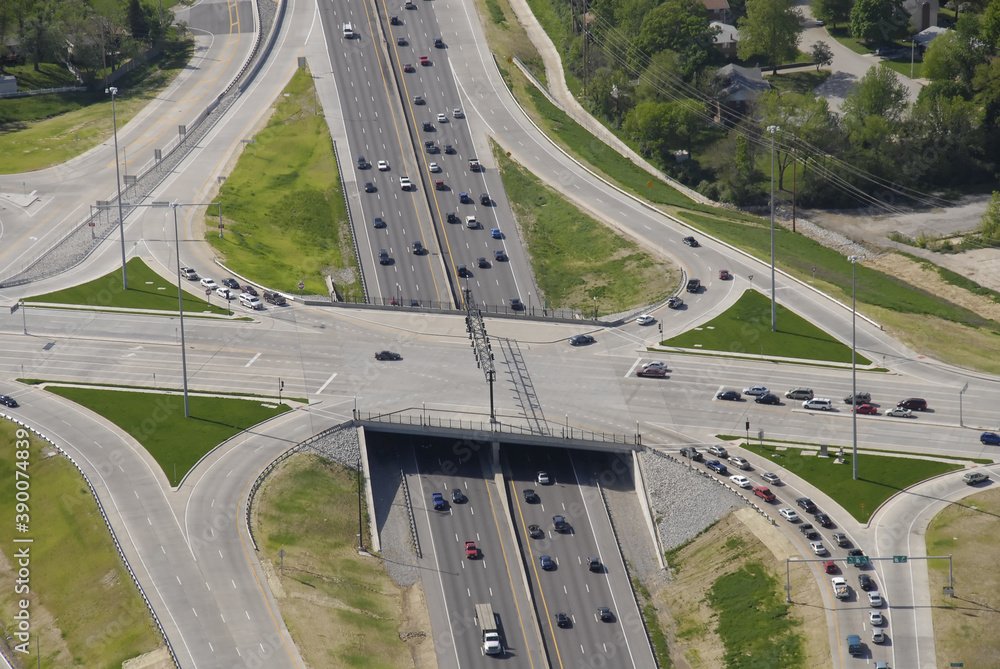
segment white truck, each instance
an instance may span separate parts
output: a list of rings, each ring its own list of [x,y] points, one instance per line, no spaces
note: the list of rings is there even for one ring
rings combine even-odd
[[[492,608],[491,604],[475,604],[477,621],[481,631],[483,652],[488,655],[502,655],[504,651],[501,641],[495,615]]]
[[[831,584],[834,590],[835,596],[839,599],[846,599],[849,595],[849,587],[844,577],[835,577],[831,579]]]

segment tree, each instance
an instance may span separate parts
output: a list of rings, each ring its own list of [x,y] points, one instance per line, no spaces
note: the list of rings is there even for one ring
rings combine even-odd
[[[982,217],[978,231],[983,244],[991,246],[1000,246],[1000,192],[994,191],[990,200]]]
[[[776,75],[778,62],[794,58],[797,54],[797,48],[800,34],[802,30],[800,13],[794,6],[792,0],[746,0],[747,16],[739,20],[738,27],[740,34],[737,50],[739,58],[747,59],[754,55],[762,55],[772,68],[772,73]]]
[[[812,13],[815,17],[832,24],[835,29],[838,23],[844,23],[849,22],[854,0],[814,0],[811,6]]]
[[[755,163],[754,156],[750,143],[743,134],[736,135],[733,168],[728,181],[728,190],[729,200],[738,206],[754,204],[760,199],[760,190],[757,184],[758,174],[754,167]]]
[[[982,159],[982,133],[981,124],[982,112],[979,105],[960,96],[950,97],[938,96],[921,99],[914,105],[899,142],[903,151],[904,172],[912,181],[945,185],[969,184],[988,179],[989,173]]]
[[[906,110],[908,95],[908,90],[891,69],[884,65],[872,66],[848,94],[842,106],[845,120],[864,121],[869,117],[883,117],[889,124],[896,124],[901,120]]]
[[[887,42],[906,35],[909,31],[910,16],[903,7],[903,0],[855,0],[850,17],[850,28],[852,36],[863,40],[868,43],[881,42]]]
[[[797,140],[801,140],[808,145],[824,148],[830,145],[830,140],[838,134],[834,119],[830,112],[825,98],[816,98],[812,94],[780,93],[774,89],[765,93],[758,99],[757,109],[762,130],[771,125],[781,127],[781,134],[775,144],[775,152],[778,175],[778,190],[784,190],[783,178],[786,169],[795,157],[790,149]],[[806,158],[806,154],[799,157]]]
[[[649,57],[663,50],[672,50],[680,55],[685,76],[689,76],[704,64],[712,48],[712,38],[719,31],[709,25],[707,10],[701,0],[667,0],[645,16],[635,45]]]
[[[691,139],[697,134],[701,122],[696,109],[702,104],[693,100],[685,102],[642,102],[630,111],[623,125],[623,131],[638,144],[641,152],[656,155],[665,164],[671,159],[673,150],[689,148]]]
[[[980,36],[985,46],[994,50],[1000,49],[1000,0],[992,0],[986,9],[982,18],[982,31]]]
[[[139,0],[129,0],[127,12],[128,22],[131,34],[133,38],[141,42],[147,42],[149,37],[150,27],[148,19],[145,11]]]
[[[833,60],[833,53],[831,48],[824,42],[815,42],[810,49],[810,54],[814,62],[816,63],[817,71],[822,67],[831,64]]]

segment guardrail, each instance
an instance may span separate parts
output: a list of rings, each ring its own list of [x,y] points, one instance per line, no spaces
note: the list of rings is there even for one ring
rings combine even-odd
[[[109,532],[119,556],[147,607],[166,645],[175,667],[180,668],[180,663],[169,639],[150,601],[124,553],[122,547],[94,486],[89,477],[69,453],[51,439],[33,427],[4,413],[0,413],[0,417],[8,420],[31,432],[38,438],[47,443],[55,449],[74,466],[87,485]]]
[[[350,205],[348,199],[347,189],[343,187],[344,183],[343,176],[344,174],[336,141],[331,137],[331,142],[334,156],[341,184],[341,190],[344,201],[348,219],[348,227],[350,231],[352,242],[354,248],[358,271],[362,288],[362,294],[366,304],[369,300],[369,294],[364,270],[363,269],[357,237]]]
[[[422,553],[417,532],[415,517],[413,509],[411,497],[409,491],[408,484],[406,480],[405,472],[401,469],[400,471],[401,477],[401,484],[403,491],[408,515],[410,522],[410,529],[415,550],[418,559],[422,559]]]

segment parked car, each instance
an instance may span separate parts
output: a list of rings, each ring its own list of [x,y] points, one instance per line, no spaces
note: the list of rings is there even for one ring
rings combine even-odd
[[[920,398],[908,398],[897,403],[897,407],[908,409],[914,411],[924,411],[928,409],[927,400]]]
[[[762,480],[772,485],[776,485],[780,483],[780,477],[774,473],[768,472],[764,472],[761,476]]]
[[[722,446],[718,445],[710,445],[707,450],[709,454],[722,458],[728,458],[728,452],[726,448]]]
[[[752,484],[748,478],[742,475],[730,475],[730,481],[737,486],[741,488],[751,488]]]
[[[375,359],[381,361],[397,361],[402,359],[400,354],[388,350],[384,350],[375,353]]]
[[[653,367],[641,368],[636,372],[636,376],[645,377],[653,377],[662,378],[666,376],[667,372],[666,368],[654,366]]]
[[[790,522],[797,522],[799,519],[797,513],[793,509],[785,507],[779,510],[779,515],[786,520]]]
[[[733,401],[741,401],[741,395],[738,391],[732,390],[724,390],[720,391],[716,394],[716,399],[722,400]]]
[[[754,495],[758,497],[767,502],[771,502],[776,501],[776,497],[772,491],[768,488],[763,486],[755,486],[753,490]]]

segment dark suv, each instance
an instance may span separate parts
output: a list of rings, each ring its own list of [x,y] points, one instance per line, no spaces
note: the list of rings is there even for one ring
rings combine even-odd
[[[927,409],[927,400],[920,398],[909,398],[897,403],[898,407],[914,410],[923,411]]]
[[[796,499],[796,504],[805,511],[809,513],[816,511],[816,507],[812,500],[806,497]]]
[[[871,397],[870,393],[866,392],[857,392],[854,397],[854,400],[853,404],[866,404],[871,402]],[[844,397],[843,401],[848,404],[852,404],[852,397],[849,393],[848,395]]]
[[[286,305],[286,299],[280,293],[273,291],[263,291],[263,297],[264,301],[276,305]]]

